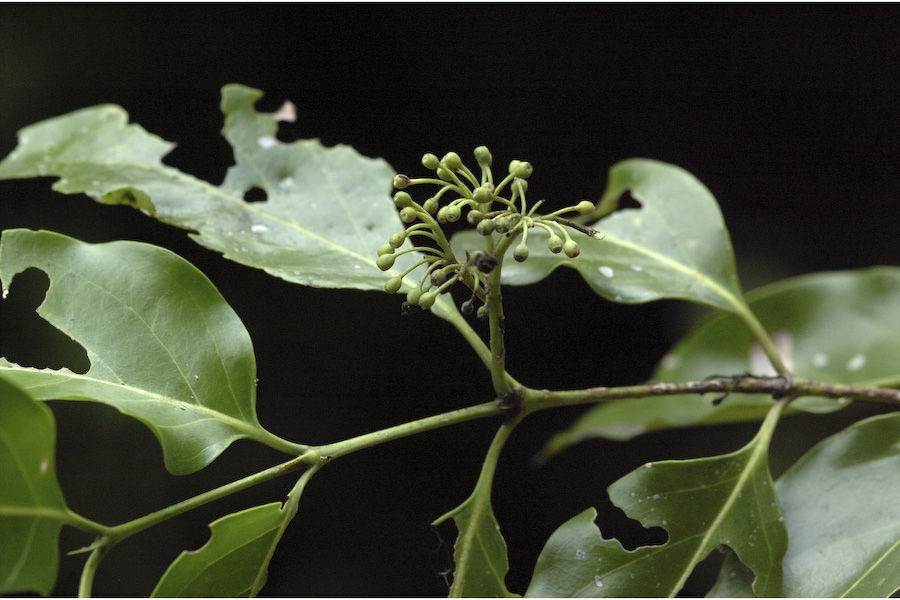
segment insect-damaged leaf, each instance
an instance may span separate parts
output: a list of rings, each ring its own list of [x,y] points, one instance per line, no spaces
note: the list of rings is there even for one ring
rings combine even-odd
[[[37,267],[49,276],[50,286],[38,314],[84,347],[91,363],[88,373],[23,367],[0,358],[0,375],[17,384],[37,399],[89,400],[108,404],[146,424],[161,442],[167,468],[174,473],[188,473],[204,467],[236,439],[247,437],[284,449],[284,443],[261,427],[255,414],[256,366],[251,342],[243,324],[206,277],[186,261],[162,248],[132,241],[92,245],[48,231],[7,230],[0,240],[0,282],[7,291],[14,276],[30,267]]]
[[[784,587],[776,594],[791,597],[889,597],[900,588],[900,481],[900,413],[873,417],[859,422],[817,444],[777,480],[776,487],[781,503],[790,542],[784,561]],[[710,596],[749,596],[752,575],[734,556],[729,556],[721,570],[718,581]]]
[[[36,592],[46,595],[51,593],[57,576],[58,564],[58,540],[61,527],[67,519],[67,509],[55,474],[55,424],[50,409],[33,400],[22,390],[0,377],[0,492],[0,594]]]
[[[250,595],[258,581],[264,579],[272,544],[277,543],[283,519],[280,503],[276,502],[255,507],[227,515],[210,523],[211,536],[207,544],[195,551],[185,551],[170,565],[151,594],[152,597],[245,597]]]
[[[777,596],[782,584],[781,559],[787,546],[787,537],[768,467],[767,455],[770,439],[782,406],[780,402],[772,408],[755,438],[740,450],[730,454],[702,459],[648,463],[614,483],[609,489],[612,502],[646,527],[658,526],[668,530],[669,538],[665,545],[640,547],[633,551],[625,551],[617,540],[605,540],[593,522],[597,511],[589,509],[564,524],[549,539],[537,562],[533,578],[526,595],[533,597],[674,596],[682,587],[695,566],[719,544],[730,546],[755,573],[753,592],[760,596]]]
[[[783,345],[782,354],[795,376],[821,381],[850,384],[885,385],[900,381],[900,366],[895,358],[900,350],[900,269],[893,267],[874,267],[866,270],[818,273],[785,280],[762,287],[747,294],[749,307],[768,331]],[[715,406],[711,396],[685,395],[631,399],[601,404],[585,413],[571,428],[551,439],[543,452],[550,455],[582,440],[597,437],[624,440],[646,432],[674,427],[761,419],[772,404],[771,398],[763,395],[733,394]],[[655,381],[681,381],[700,380],[712,374],[735,375],[746,372],[764,375],[769,367],[751,333],[738,317],[720,313],[704,320],[690,331],[661,361],[654,374]],[[789,408],[817,412],[835,411],[848,403],[820,398],[799,398]]]
[[[376,266],[377,250],[392,234],[404,229],[389,195],[394,171],[384,160],[364,157],[347,145],[324,147],[317,139],[283,143],[276,138],[277,122],[289,117],[257,112],[253,107],[263,92],[233,83],[222,88],[223,133],[233,148],[236,164],[228,169],[224,182],[218,187],[162,164],[161,160],[174,146],[135,124],[127,125],[128,115],[121,107],[106,105],[85,109],[26,127],[19,132],[19,146],[0,163],[0,179],[45,176],[61,177],[52,188],[63,193],[84,193],[103,203],[131,205],[164,222],[194,231],[189,235],[203,246],[223,253],[225,257],[292,282],[320,287],[381,290],[389,277],[398,274],[415,260],[414,253],[398,257],[393,270],[383,274]],[[460,318],[453,302],[441,296],[431,310],[445,319]],[[244,195],[254,189],[266,198],[255,202],[244,201]]]
[[[663,298],[678,298],[709,305],[731,311],[742,311],[743,303],[730,240],[716,201],[707,188],[689,173],[675,166],[647,159],[631,159],[616,164],[610,170],[608,185],[602,200],[619,197],[627,191],[642,204],[641,209],[623,209],[591,226],[604,235],[600,240],[575,231],[570,235],[580,246],[581,254],[573,259],[551,253],[547,246],[548,233],[537,226],[528,235],[529,257],[523,263],[505,260],[502,275],[504,284],[523,285],[540,281],[561,265],[576,269],[597,293],[610,300],[627,303],[641,303]],[[478,235],[470,230],[454,235],[453,244],[463,255],[464,249],[478,247]]]

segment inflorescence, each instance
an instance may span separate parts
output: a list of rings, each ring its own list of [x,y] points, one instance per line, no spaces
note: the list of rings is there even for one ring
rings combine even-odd
[[[422,157],[422,166],[435,172],[435,177],[412,178],[403,174],[395,175],[393,185],[398,191],[393,198],[401,220],[408,225],[407,230],[390,235],[389,241],[378,248],[376,264],[383,271],[391,270],[398,255],[420,252],[423,258],[386,282],[385,290],[392,293],[400,291],[404,278],[421,266],[425,269],[417,284],[408,291],[405,309],[412,305],[429,310],[439,294],[449,291],[454,283],[461,280],[472,292],[472,297],[460,307],[466,315],[474,313],[476,297],[484,302],[490,274],[512,241],[521,235],[521,240],[513,250],[513,258],[520,263],[528,258],[528,231],[536,226],[548,232],[547,245],[552,254],[563,253],[570,258],[578,256],[581,250],[566,229],[571,228],[594,237],[600,237],[599,233],[566,219],[563,215],[574,213],[587,216],[595,211],[594,203],[586,200],[546,215],[536,213],[543,201],[539,201],[529,207],[526,199],[527,181],[533,170],[530,163],[517,160],[510,161],[507,175],[496,184],[491,170],[492,155],[484,145],[473,150],[482,175],[478,178],[464,164],[457,153],[449,152],[441,159],[429,153]],[[486,240],[486,251],[466,252],[465,261],[457,259],[442,228],[443,224],[459,222],[465,212],[465,220]],[[405,189],[417,185],[439,185],[439,191],[419,205]],[[486,314],[484,305],[477,310],[480,317]],[[412,246],[400,250],[408,238]],[[416,244],[425,237],[425,244]]]

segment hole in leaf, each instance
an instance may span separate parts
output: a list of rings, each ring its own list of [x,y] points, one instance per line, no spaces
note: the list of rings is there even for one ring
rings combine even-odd
[[[36,310],[43,300],[49,286],[49,277],[40,269],[30,268],[16,276],[11,285],[6,299],[0,302],[0,355],[10,361],[23,366],[58,369],[64,367],[82,375],[90,369],[90,362],[83,347],[40,316]]]
[[[262,202],[267,200],[267,194],[265,190],[259,187],[254,186],[250,188],[244,193],[243,198],[245,202],[251,203],[258,202]]]
[[[631,209],[632,208],[638,209],[642,206],[640,202],[633,197],[630,190],[626,190],[619,198],[617,210]]]

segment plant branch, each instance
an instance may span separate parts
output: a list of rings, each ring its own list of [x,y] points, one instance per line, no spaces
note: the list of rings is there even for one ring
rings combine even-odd
[[[837,399],[842,398],[888,404],[900,407],[900,390],[887,388],[837,384],[798,378],[780,377],[763,377],[748,375],[714,376],[705,380],[673,383],[666,382],[618,387],[598,387],[579,390],[548,391],[525,388],[524,411],[529,412],[559,406],[584,404],[631,398],[688,394],[705,394],[709,393],[728,394],[734,393],[771,395],[775,398],[813,396]]]
[[[88,598],[93,596],[92,591],[92,587],[96,572],[100,564],[112,546],[105,543],[99,543],[91,552],[83,568],[79,582],[78,593],[78,598]]]
[[[107,529],[107,534],[112,543],[116,543],[147,528],[205,504],[280,476],[294,471],[318,459],[317,455],[313,452],[308,452],[291,460],[211,490],[147,515]]]

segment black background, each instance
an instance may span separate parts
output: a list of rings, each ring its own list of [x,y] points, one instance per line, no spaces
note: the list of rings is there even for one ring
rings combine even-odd
[[[233,156],[220,135],[219,87],[242,82],[267,92],[259,107],[273,111],[288,97],[298,106],[298,123],[282,128],[282,140],[310,137],[351,144],[365,155],[385,157],[399,172],[419,173],[421,153],[455,150],[466,158],[476,145],[487,144],[499,164],[518,157],[534,164],[528,195],[556,205],[600,196],[610,164],[636,155],[671,162],[690,170],[714,192],[729,227],[745,289],[800,273],[897,263],[897,9],[893,6],[481,6],[261,5],[38,6],[0,5],[0,155],[12,151],[18,127],[104,101],[121,105],[147,130],[180,144],[165,162],[218,184]],[[262,423],[284,437],[308,443],[325,443],[491,398],[490,379],[451,327],[424,313],[401,319],[398,296],[301,288],[226,261],[190,242],[184,232],[156,223],[125,207],[103,207],[84,197],[51,193],[48,180],[0,182],[0,227],[48,228],[92,242],[125,239],[149,241],[174,250],[204,270],[243,319],[253,339],[259,365],[259,412]],[[314,478],[272,563],[266,595],[445,595],[454,529],[431,530],[428,523],[468,496],[496,423],[478,422],[410,438],[339,460]],[[583,442],[536,470],[528,462],[543,442],[584,410],[572,408],[533,416],[516,431],[501,461],[493,502],[510,550],[510,589],[523,592],[543,542],[560,523],[589,506],[598,506],[604,536],[621,536],[628,547],[664,539],[628,521],[607,499],[605,487],[645,461],[734,450],[752,435],[753,425],[659,433],[624,444]],[[653,365],[703,311],[674,301],[621,307],[595,297],[574,272],[557,272],[543,284],[506,291],[509,370],[527,386],[560,387],[637,383],[649,377]],[[71,508],[107,524],[122,522],[283,460],[272,451],[239,441],[205,471],[179,479],[165,474],[158,445],[147,429],[106,406],[57,402],[59,478]],[[208,537],[206,523],[230,511],[282,498],[292,482],[277,481],[210,505],[130,539],[105,559],[93,590],[98,595],[147,595],[166,566],[181,550],[200,547]],[[0,312],[0,354],[29,365],[87,367],[83,353],[33,314],[48,280],[32,270],[18,278]],[[875,408],[854,407],[837,415],[787,419],[778,429],[772,461],[776,475],[815,441]],[[63,558],[56,594],[74,594],[82,557]],[[61,544],[63,552],[88,541],[66,529]],[[700,572],[684,591],[702,594],[710,573]]]

